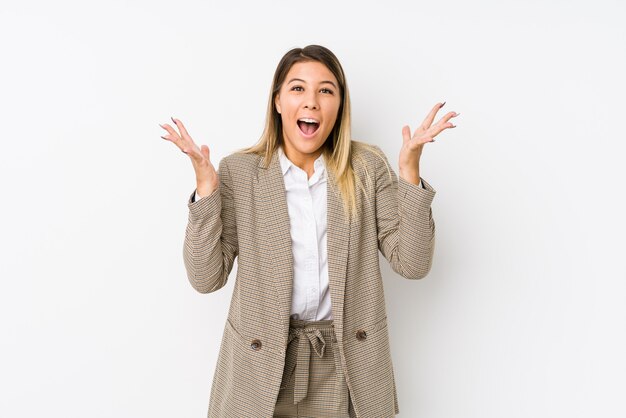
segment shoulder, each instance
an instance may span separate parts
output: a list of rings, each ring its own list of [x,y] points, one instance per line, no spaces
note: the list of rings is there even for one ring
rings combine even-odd
[[[375,169],[389,165],[388,159],[382,150],[378,145],[370,144],[360,141],[352,140],[351,146],[352,148],[352,160],[353,168],[356,169],[364,165],[366,169]]]
[[[389,162],[387,157],[379,146],[358,141],[352,140],[352,165],[355,176],[359,178],[367,184],[375,184],[376,189],[392,184],[396,181],[396,176],[394,171]]]
[[[253,184],[253,179],[257,176],[260,158],[257,154],[245,153],[238,151],[225,156],[221,159],[217,170],[222,181],[228,186],[238,190],[242,186],[246,191],[249,186]]]
[[[253,153],[246,153],[238,151],[225,156],[220,162],[220,168],[224,167],[233,172],[249,172],[254,171],[259,164],[261,159],[260,155]]]

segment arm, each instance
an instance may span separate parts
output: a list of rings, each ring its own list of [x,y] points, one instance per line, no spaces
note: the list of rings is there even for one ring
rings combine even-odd
[[[435,241],[435,226],[432,214],[431,203],[436,192],[425,180],[421,179],[423,187],[410,183],[401,177],[399,179],[389,165],[386,156],[383,161],[377,158],[376,173],[376,215],[379,249],[388,261],[395,272],[408,279],[419,279],[425,277],[431,268]],[[378,146],[378,152],[384,155]],[[390,178],[386,166],[389,166]]]
[[[238,253],[238,240],[236,224],[232,181],[226,162],[222,158],[218,170],[220,182],[219,187],[209,195],[194,202],[195,191],[191,196],[188,203],[189,213],[188,223],[185,235],[183,256],[188,278],[194,289],[201,293],[209,293],[221,289],[226,283]]]

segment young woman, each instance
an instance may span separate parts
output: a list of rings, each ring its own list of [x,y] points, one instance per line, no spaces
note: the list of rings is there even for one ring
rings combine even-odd
[[[211,390],[208,417],[392,417],[399,412],[388,334],[386,309],[378,253],[379,249],[395,271],[407,279],[421,279],[430,271],[435,240],[431,204],[436,191],[419,175],[419,162],[423,147],[445,129],[455,127],[449,120],[458,114],[449,112],[433,125],[434,118],[443,104],[436,104],[412,136],[408,125],[402,129],[403,143],[399,158],[399,180],[379,147],[351,139],[349,93],[343,69],[334,54],[322,46],[312,45],[287,51],[276,68],[268,104],[265,129],[257,144],[221,159],[217,172],[211,162],[207,145],[197,146],[180,120],[171,118],[179,131],[167,124],[160,126],[169,132],[164,136],[190,157],[198,184],[188,203],[189,215],[184,244],[184,262],[191,285],[200,293],[214,292],[225,285],[237,256],[239,266]]]

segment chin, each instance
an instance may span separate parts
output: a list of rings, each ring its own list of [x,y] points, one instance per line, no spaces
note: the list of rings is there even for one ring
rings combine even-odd
[[[290,146],[300,153],[305,154],[312,154],[318,150],[325,144],[325,140],[321,141],[315,138],[304,138],[297,133],[295,134],[295,140],[287,140],[285,135],[283,134],[283,142],[289,142]]]
[[[324,146],[324,142],[318,143],[309,143],[311,142],[303,144],[302,145],[298,147],[298,150],[303,153],[311,154],[314,153]]]

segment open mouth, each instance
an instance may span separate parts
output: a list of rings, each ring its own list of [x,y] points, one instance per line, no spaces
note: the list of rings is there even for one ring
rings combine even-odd
[[[297,121],[297,122],[300,129],[302,133],[306,136],[310,136],[314,134],[318,129],[320,125],[319,122],[313,119],[307,118],[302,118]]]

